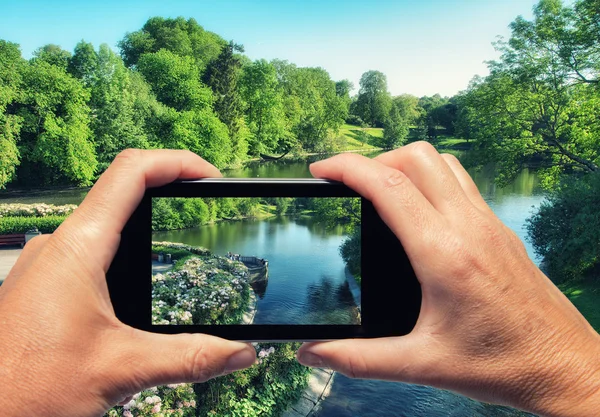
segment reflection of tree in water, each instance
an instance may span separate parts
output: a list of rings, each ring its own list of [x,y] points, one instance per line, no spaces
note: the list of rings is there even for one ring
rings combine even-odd
[[[255,282],[254,282],[250,284],[255,293],[259,298],[259,299],[263,299],[268,285],[268,281],[267,279],[259,281]]]
[[[330,276],[322,275],[320,281],[314,284],[310,284],[307,288],[306,308],[308,317],[303,322],[310,324],[354,324],[356,319],[355,311],[356,307],[347,283],[335,284]]]
[[[329,228],[325,227],[324,223],[317,220],[311,216],[304,216],[298,215],[293,217],[297,225],[303,226],[307,227],[310,232],[314,235],[323,237],[332,236],[340,236],[345,234],[345,230],[343,226],[339,225]]]

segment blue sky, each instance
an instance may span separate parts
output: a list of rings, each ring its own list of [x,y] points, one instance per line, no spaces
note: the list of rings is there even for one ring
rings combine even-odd
[[[387,74],[389,90],[394,95],[407,93],[419,96],[437,93],[450,96],[465,88],[474,74],[487,75],[485,61],[498,57],[491,44],[498,35],[509,36],[508,24],[520,14],[529,19],[536,0],[356,0],[252,1],[218,0],[174,1],[134,0],[74,1],[0,0],[0,38],[19,43],[26,58],[38,47],[48,43],[57,44],[70,51],[82,38],[95,44],[108,43],[113,49],[126,32],[138,30],[149,17],[158,15],[166,17],[193,17],[205,28],[244,45],[249,58],[286,59],[300,66],[320,66],[328,70],[334,80],[348,78],[357,86],[362,72],[373,69]]]

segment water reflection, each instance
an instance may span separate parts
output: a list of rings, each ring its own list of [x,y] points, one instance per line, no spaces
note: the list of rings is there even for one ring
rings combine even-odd
[[[354,319],[352,298],[345,284],[344,264],[339,253],[339,247],[345,236],[342,230],[336,228],[330,229],[320,222],[310,217],[294,218],[286,216],[264,220],[252,220],[230,221],[179,231],[158,232],[153,234],[153,239],[159,241],[163,240],[205,247],[217,254],[224,255],[229,251],[247,256],[257,256],[269,260],[269,276],[268,283],[261,287],[256,287],[258,298],[254,324],[351,324]]]

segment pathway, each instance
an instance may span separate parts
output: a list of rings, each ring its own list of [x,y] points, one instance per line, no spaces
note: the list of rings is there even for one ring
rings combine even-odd
[[[0,250],[0,285],[1,285],[16,262],[17,259],[22,251],[22,249],[18,248],[4,248]]]
[[[158,273],[163,273],[168,271],[173,268],[174,264],[161,263],[155,260],[152,260],[152,275],[154,275]]]
[[[313,417],[318,410],[320,403],[329,395],[335,374],[332,370],[321,368],[314,368],[309,377],[308,386],[302,395],[299,401],[284,413],[282,417]]]

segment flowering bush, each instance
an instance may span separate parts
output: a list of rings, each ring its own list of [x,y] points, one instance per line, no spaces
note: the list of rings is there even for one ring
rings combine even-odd
[[[152,301],[152,318],[153,324],[165,325],[172,324],[237,324],[241,322],[244,313],[248,308],[250,292],[247,267],[239,262],[216,256],[195,256],[186,260],[173,271],[153,276]]]
[[[175,257],[175,253],[180,253],[185,256],[185,255],[194,254],[204,256],[209,256],[213,254],[207,249],[200,247],[192,246],[181,243],[167,242],[152,242],[152,252],[157,253],[161,252],[170,253],[173,255],[173,259],[179,259]]]
[[[168,417],[194,417],[196,406],[195,394],[191,384],[173,384],[165,386],[155,387],[136,394],[130,402],[123,406],[117,406],[110,409],[105,415],[107,417]]]
[[[32,204],[27,204],[13,203],[11,204],[0,204],[0,218],[5,217],[36,217],[59,216],[66,216],[72,213],[78,206],[73,204],[57,206],[49,204],[40,203]]]

